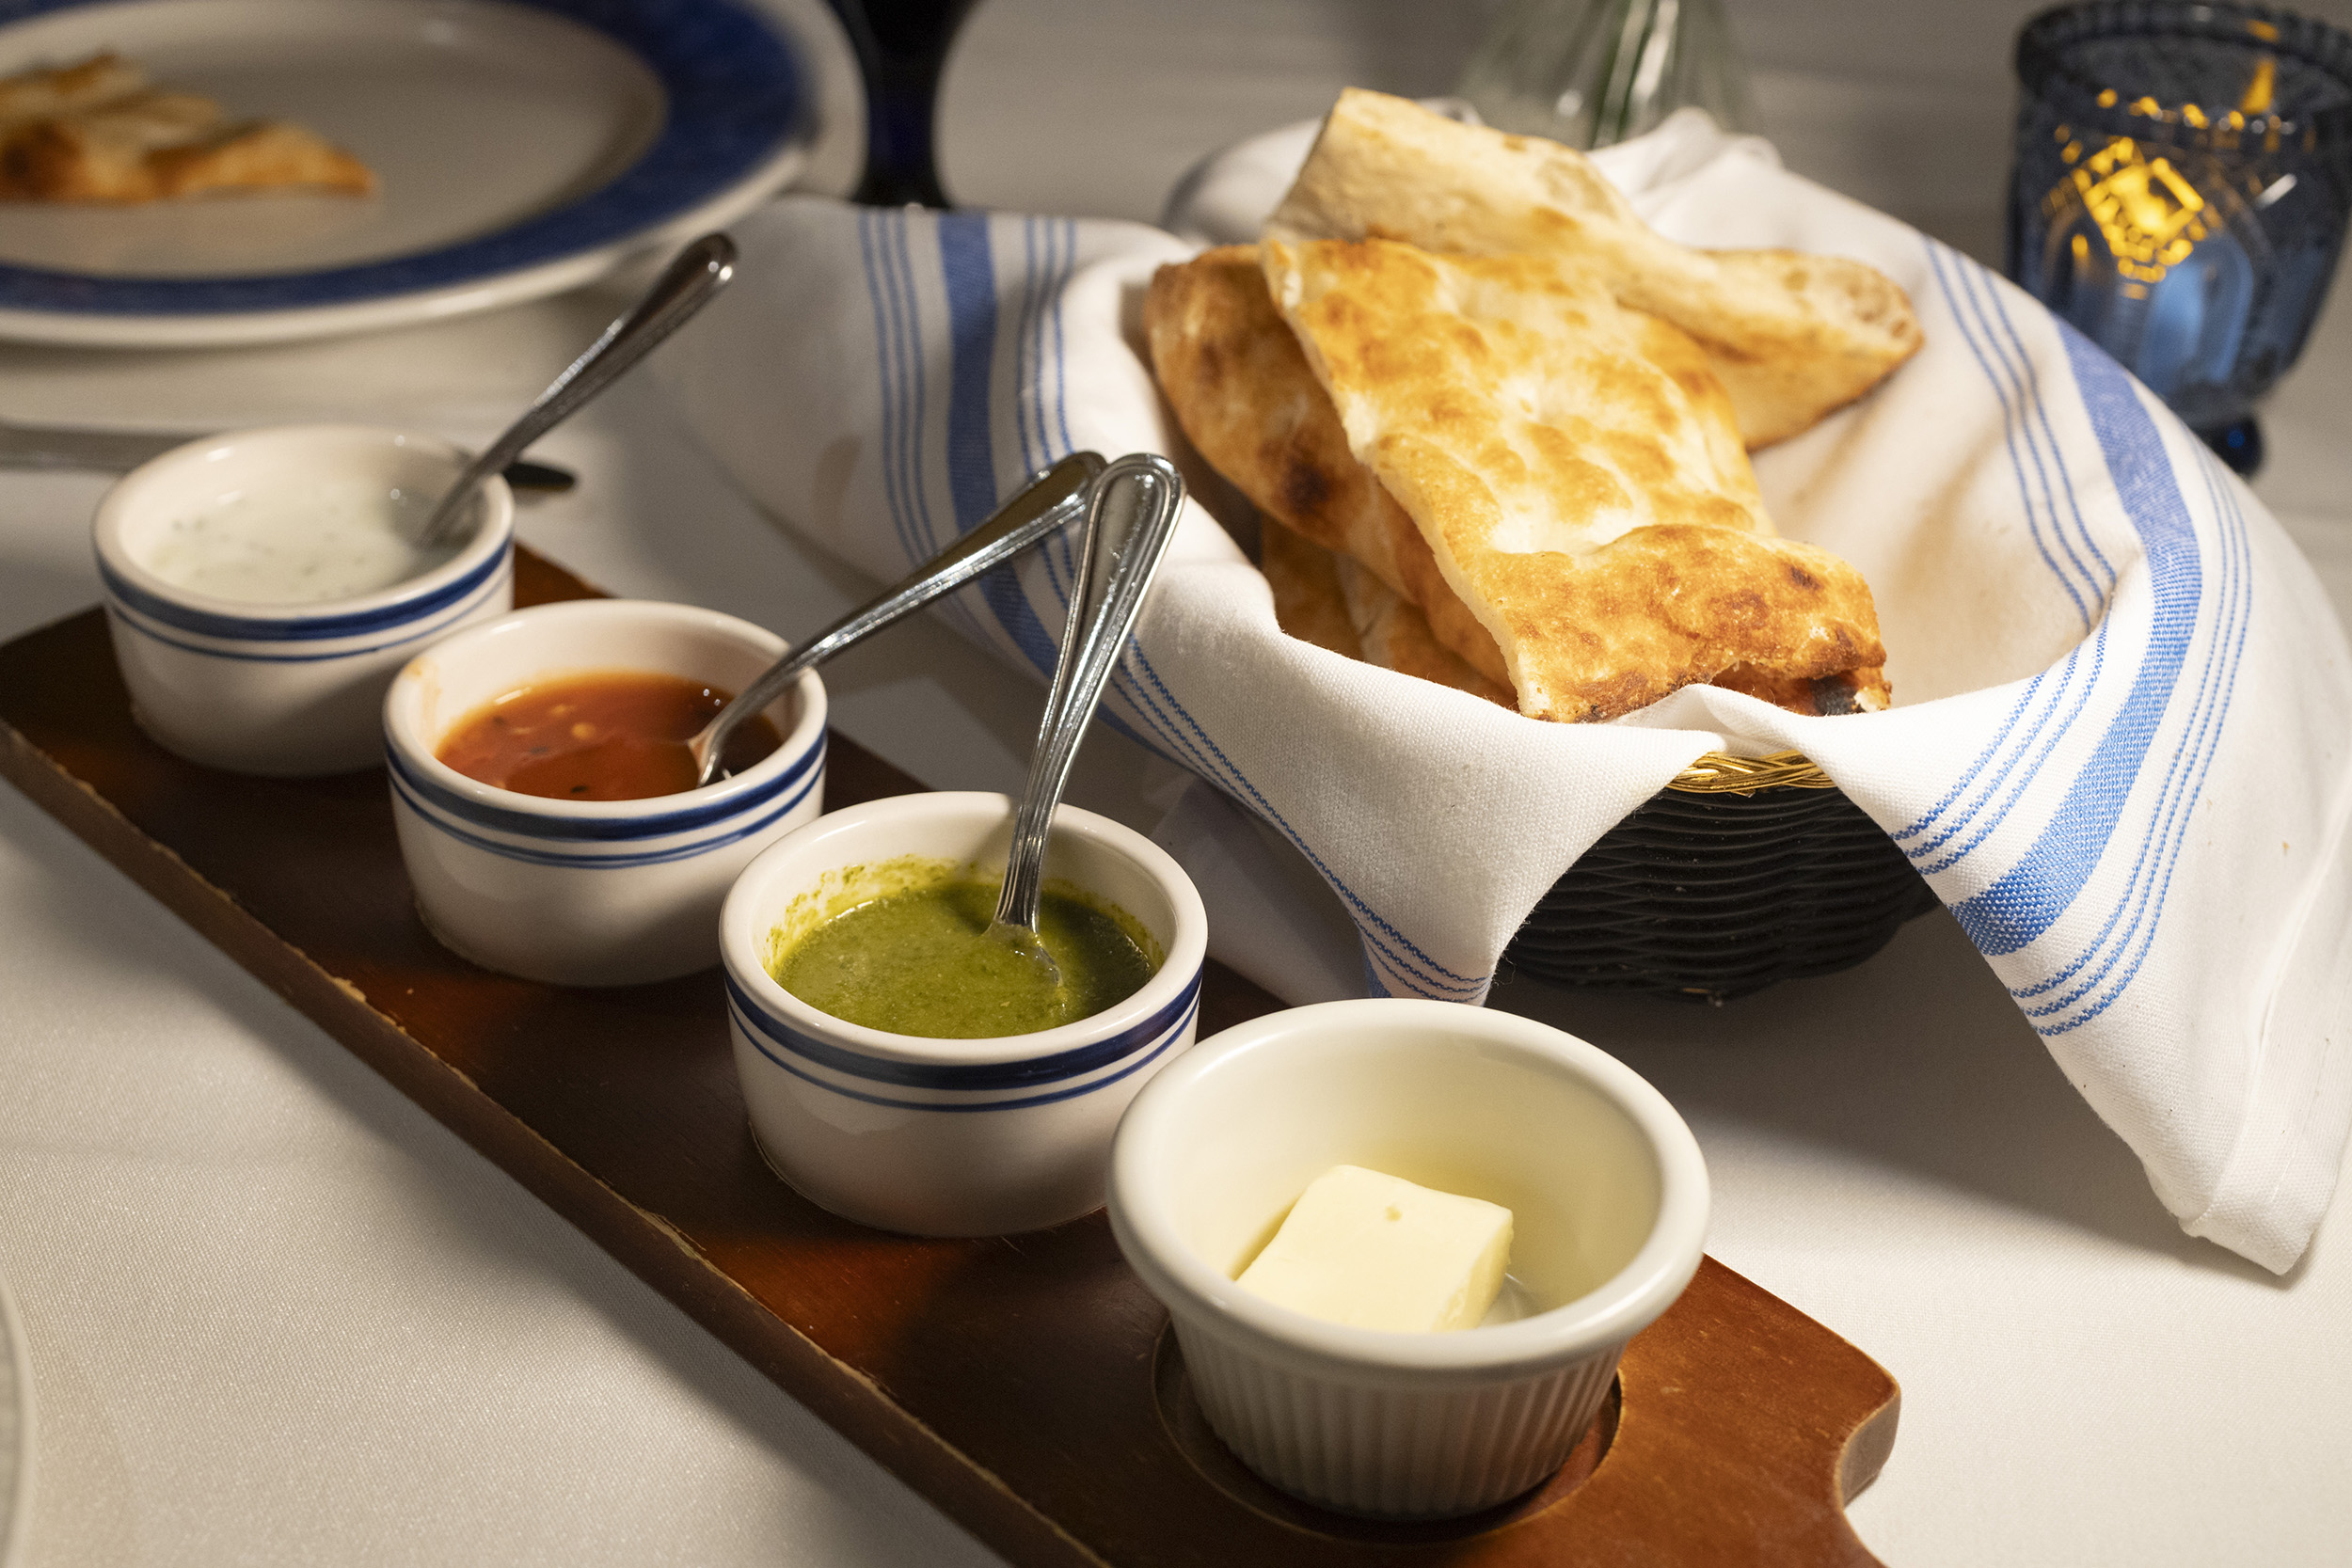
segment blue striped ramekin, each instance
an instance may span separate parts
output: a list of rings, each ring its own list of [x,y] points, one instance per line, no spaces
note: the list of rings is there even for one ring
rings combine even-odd
[[[441,636],[507,611],[512,604],[512,496],[496,476],[483,484],[474,534],[450,561],[378,593],[319,603],[266,606],[192,592],[158,578],[146,563],[173,524],[230,500],[275,489],[294,497],[319,483],[361,476],[393,488],[439,496],[462,470],[466,454],[432,436],[363,426],[307,425],[248,430],[199,439],[153,459],[119,481],[102,501],[92,528],[95,553],[115,654],[141,727],[166,748],[199,763],[244,773],[301,777],[373,767],[380,755],[380,709],[386,689],[403,664]]]
[[[543,680],[610,671],[672,674],[737,692],[787,651],[783,640],[750,623],[694,606],[597,598],[540,606],[480,626],[436,645],[403,668],[383,703],[381,733],[399,841],[421,916],[444,945],[486,968],[559,985],[602,986],[643,983],[682,975],[719,962],[719,911],[737,876],[766,847],[820,813],[827,715],[824,689],[813,671],[765,711],[784,743],[743,773],[677,794],[629,800],[560,800],[507,791],[456,772],[435,754],[461,721],[492,699]]]
[[[1142,1083],[1190,1047],[1196,1034],[1207,923],[1198,893],[1174,861],[1140,833],[1095,815],[1064,806],[1056,816],[1045,871],[1130,913],[1158,941],[1166,959],[1144,988],[1118,1006],[1061,1028],[990,1039],[935,1039],[887,1033],[829,1016],[783,989],[769,971],[779,938],[865,895],[864,881],[903,856],[969,866],[979,878],[1001,878],[1010,830],[1012,804],[1001,794],[939,793],[884,799],[834,813],[779,841],[748,867],[728,897],[721,921],[731,1039],[755,1136],[772,1167],[801,1193],[841,1216],[901,1233],[975,1236],[1030,1231],[1080,1216],[1102,1203],[1112,1132]]]

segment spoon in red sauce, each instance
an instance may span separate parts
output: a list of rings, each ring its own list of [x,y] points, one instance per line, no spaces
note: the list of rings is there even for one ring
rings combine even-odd
[[[694,765],[693,785],[707,784],[721,771],[730,736],[789,688],[799,675],[847,647],[1033,547],[1084,514],[1088,490],[1107,464],[1098,452],[1079,451],[1060,459],[1000,507],[996,513],[893,586],[807,641],[758,676],[686,742]]]

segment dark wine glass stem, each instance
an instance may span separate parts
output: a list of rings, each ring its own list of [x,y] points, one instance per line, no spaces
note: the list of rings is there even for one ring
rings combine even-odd
[[[935,119],[940,83],[958,29],[977,0],[828,0],[846,29],[857,57],[866,95],[867,150],[863,175],[852,199],[881,206],[914,203],[941,209],[950,205],[936,167]]]

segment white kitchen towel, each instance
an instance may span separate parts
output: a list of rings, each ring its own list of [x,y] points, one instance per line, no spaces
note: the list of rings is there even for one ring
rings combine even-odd
[[[1104,708],[1111,721],[1195,773],[1299,849],[1347,909],[1362,943],[1362,990],[1480,1002],[1504,947],[1541,895],[1606,831],[1705,751],[1803,751],[1901,846],[1976,942],[2073,1082],[2141,1158],[2156,1193],[2185,1227],[2280,1272],[2300,1255],[2328,1206],[2352,1114],[2352,673],[2344,634],[2307,565],[2247,489],[2116,364],[2002,279],[1918,232],[1780,169],[1769,148],[1686,116],[1598,159],[1659,230],[1686,244],[1832,251],[1867,260],[1907,289],[1926,331],[1924,350],[1867,399],[1757,458],[1758,480],[1781,531],[1845,555],[1874,587],[1897,706],[1880,715],[1800,718],[1741,694],[1699,686],[1609,725],[1550,725],[1283,637],[1263,581],[1212,516],[1191,508]],[[665,357],[662,377],[711,451],[776,515],[881,578],[894,577],[979,519],[1041,465],[1073,449],[1184,451],[1139,351],[1139,298],[1152,270],[1269,205],[1307,142],[1295,129],[1212,166],[1186,192],[1191,237],[1117,221],[864,208],[790,198],[739,225],[740,280]],[[1074,552],[1064,540],[951,610],[976,641],[1042,676],[1052,662]],[[1223,924],[1215,950],[1281,992],[1244,919]]]

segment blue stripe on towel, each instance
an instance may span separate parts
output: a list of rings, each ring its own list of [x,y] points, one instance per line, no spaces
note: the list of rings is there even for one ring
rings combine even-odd
[[[2028,465],[2020,451],[2021,440],[2031,450],[2032,431],[2012,396],[2011,386],[1995,368],[1985,340],[1992,330],[1987,323],[1971,324],[1983,309],[1966,286],[1966,261],[1933,241],[1927,242],[1930,258],[1956,325],[1999,401],[2003,411],[2003,438],[2032,538],[2047,568],[2063,587],[2087,632],[2094,619],[2094,606],[2084,594],[2090,584],[2077,585],[2074,575],[2082,566],[2061,537],[2057,543],[2074,567],[2073,572],[2053,554],[2051,535],[2058,531],[2055,517],[2045,518],[2028,477]]]
[[[2087,671],[2081,647],[2058,667],[2059,681],[2045,689],[2046,671],[2035,676],[1994,738],[1962,772],[1956,784],[1922,816],[1891,835],[1927,876],[1947,870],[1983,843],[2003,823],[2084,711],[2104,670],[2107,627],[2104,616],[2091,633]],[[2034,455],[2050,510],[2049,531],[2065,532],[2032,435],[2037,424],[2050,446],[2050,465],[2057,471],[2087,549],[2106,566],[2082,520],[2069,470],[2051,430],[2036,375],[2016,383],[2021,408],[1969,325],[1961,295],[1967,292],[1972,306],[1999,312],[2010,342],[2019,341],[1989,274],[1932,241],[1926,241],[1928,255],[1948,308],[2003,410],[2005,438],[2025,513],[2040,553],[2082,613],[2083,600],[2047,548],[2042,512],[2016,449],[2021,429]],[[1947,825],[1933,840],[1915,845],[1903,844],[1943,820]],[[1975,833],[1956,849],[1931,861],[1955,836],[1974,826]],[[2112,568],[2106,586],[2090,585],[2103,605],[2112,587]],[[1978,277],[1981,298],[1966,283],[1973,275]],[[1946,815],[1964,799],[1970,802],[1946,820]],[[1995,338],[1988,324],[1983,338]]]
[[[1486,987],[1489,977],[1465,975],[1454,972],[1419,948],[1344,883],[1223,752],[1173,695],[1139,646],[1131,644],[1129,657],[1207,753],[1173,736],[1196,760],[1186,766],[1208,778],[1229,780],[1229,793],[1237,787],[1256,814],[1272,824],[1291,841],[1346,902],[1366,942],[1419,992],[1474,996]]]
[[[933,554],[945,541],[932,519],[928,473],[929,367],[928,336],[914,252],[914,214],[904,209],[893,214],[884,230],[888,275],[903,318],[907,368],[906,402],[912,412],[897,458],[900,465],[902,492],[909,499],[910,567]]]
[[[2005,381],[2026,453],[2042,494],[2043,515],[2073,572],[2079,576],[2095,614],[2103,610],[2115,582],[2115,571],[2086,529],[2042,398],[2037,375],[2020,349],[2011,356],[2019,338],[2003,303],[1998,282],[1988,269],[1955,256],[1955,275],[1971,304],[1985,350]],[[2061,488],[2068,506],[2059,506]]]
[[[997,272],[989,220],[978,213],[942,214],[935,218],[944,293],[949,304],[950,390],[946,455],[951,501],[959,535],[969,531],[987,516],[996,501],[993,400],[994,340],[998,314]],[[968,595],[957,593],[939,602],[939,612],[960,623],[977,641],[989,641],[988,629]]]
[[[1964,782],[1962,791],[1979,782],[1983,790],[1965,809],[1954,815],[1943,834],[1906,849],[1915,863],[1940,851],[1955,836],[1974,826],[1974,833],[1949,853],[1916,868],[1924,875],[1934,875],[1951,867],[1992,837],[2034,784],[2059,743],[2068,736],[2099,687],[2105,668],[2111,623],[2104,617],[2091,635],[2056,667],[2060,678],[2052,691],[2049,706],[2023,730],[2020,747],[2001,766],[1980,779]],[[2082,679],[2062,720],[2049,722],[2079,674]]]
[[[2117,568],[2101,548],[2083,511],[2051,422],[2048,405],[2042,393],[2039,370],[2026,350],[2015,318],[1994,273],[1972,262],[1965,271],[1990,308],[1999,331],[1988,334],[1997,355],[2018,378],[2021,401],[2041,434],[2040,447],[2048,452],[2066,503],[2065,513],[2059,514],[2053,499],[2052,510],[2064,536],[2067,520],[2072,519],[2072,534],[2099,568],[2094,585],[2103,603],[2112,594],[2119,576]]]
[[[2038,840],[2017,864],[1983,892],[1953,906],[1953,912],[1979,948],[1990,957],[2013,953],[2042,936],[2078,895],[2104,853],[2169,703],[2195,628],[2204,581],[2198,542],[2156,427],[2120,366],[2062,322],[2058,325],[2074,377],[2127,516],[2140,536],[2154,601],[2150,640],[2129,692]]]
[[[1018,335],[1014,345],[1016,399],[1014,432],[1018,454],[1025,471],[1034,471],[1048,465],[1057,455],[1048,447],[1042,401],[1045,359],[1039,344],[1047,298],[1040,279],[1058,276],[1040,247],[1052,242],[1045,219],[1030,215],[1023,219],[1024,279]]]
[[[947,213],[935,219],[942,276],[948,308],[951,359],[946,450],[949,487],[959,534],[984,521],[996,505],[997,492],[991,439],[991,384],[997,326],[996,277],[990,246],[989,219],[979,213]]]
[[[2241,511],[2214,457],[2200,452],[2208,496],[2221,538],[2223,573],[2220,613],[2199,691],[2188,745],[2177,752],[2167,776],[2155,842],[2145,846],[2133,870],[2128,895],[2084,954],[2049,981],[2011,992],[2022,1001],[2060,985],[2099,958],[2080,985],[2064,998],[2026,1013],[2046,1036],[2066,1033],[2099,1016],[2127,990],[2153,947],[2171,878],[2218,746],[2244,647],[2252,604],[2251,548]],[[2081,1004],[2074,1017],[2045,1024],[2039,1021],[2058,1015]],[[2102,959],[2099,955],[2112,935],[2117,945]],[[2130,918],[2119,934],[2116,924],[2128,911]]]
[[[910,416],[903,405],[903,339],[895,297],[885,275],[883,229],[897,215],[861,208],[858,216],[860,255],[873,317],[876,349],[877,385],[881,400],[879,467],[889,521],[903,558],[910,563],[919,559],[908,529],[911,507],[903,492],[901,470],[895,457],[904,439],[902,430]]]
[[[991,404],[994,356],[998,350],[998,306],[990,219],[979,214],[950,214],[937,218],[949,340],[953,352],[948,424],[949,483],[960,532],[979,525],[998,503],[992,449],[993,423]],[[977,586],[1005,634],[1040,673],[1050,674],[1058,656],[1058,641],[1044,629],[1014,568],[989,573]],[[1025,273],[1025,291],[1038,288],[1042,280]],[[1020,348],[1017,337],[1011,346],[1018,366]]]

